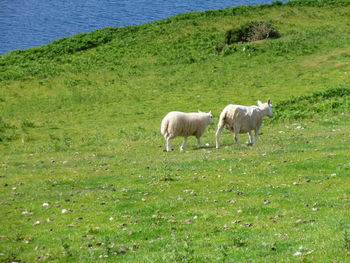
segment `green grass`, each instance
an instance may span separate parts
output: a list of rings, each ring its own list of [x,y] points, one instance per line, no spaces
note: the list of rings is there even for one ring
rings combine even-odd
[[[189,13],[138,26],[104,29],[55,41],[49,45],[22,51],[14,51],[0,57],[0,226],[0,262],[320,262],[349,262],[349,199],[350,151],[349,82],[349,1],[311,0],[268,5]],[[249,105],[272,98],[276,118],[266,121],[255,147],[237,147],[227,130],[222,136],[222,149],[215,150],[215,126],[209,127],[202,140],[210,145],[196,149],[195,139],[191,138],[184,153],[179,152],[181,138],[174,139],[175,151],[164,154],[165,143],[160,133],[160,121],[168,111],[213,111],[216,121],[221,110],[229,103]],[[249,43],[237,43],[224,46],[226,33],[250,21],[265,21],[272,24],[280,34],[279,38]],[[240,135],[241,140],[247,140],[247,135]]]

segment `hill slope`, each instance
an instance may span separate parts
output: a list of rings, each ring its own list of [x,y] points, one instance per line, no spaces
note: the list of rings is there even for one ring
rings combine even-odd
[[[0,147],[1,155],[0,190],[1,205],[0,262],[24,261],[87,262],[109,261],[142,262],[294,262],[347,261],[350,247],[348,212],[349,206],[349,142],[350,66],[349,1],[310,0],[259,6],[245,6],[205,12],[184,14],[144,25],[120,28],[108,28],[55,41],[49,45],[22,51],[14,51],[0,57]],[[195,111],[213,111],[216,119],[224,106],[230,103],[250,104],[271,98],[275,106],[276,118],[265,122],[263,134],[253,148],[235,146],[228,132],[223,133],[221,150],[214,149],[214,127],[210,127],[202,139],[208,145],[202,149],[195,148],[194,140],[190,140],[185,154],[178,151],[180,139],[174,140],[176,151],[163,154],[164,140],[159,133],[160,120],[170,110]],[[226,32],[250,21],[265,21],[274,25],[281,37],[250,43],[225,43]]]

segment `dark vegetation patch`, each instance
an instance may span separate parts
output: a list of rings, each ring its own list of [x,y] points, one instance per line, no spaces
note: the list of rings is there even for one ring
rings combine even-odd
[[[293,97],[287,100],[281,101],[274,106],[274,110],[276,114],[273,120],[275,121],[280,120],[286,120],[310,118],[315,117],[315,115],[323,115],[331,113],[348,112],[350,108],[350,86],[346,85],[315,92],[311,94]]]
[[[276,38],[280,36],[280,35],[273,25],[269,22],[261,21],[251,21],[244,24],[236,29],[232,29],[227,31],[225,37],[225,43],[228,45],[235,43],[243,42],[250,42],[272,38]]]
[[[56,40],[51,43],[47,45],[42,46],[24,50],[16,50],[4,55],[0,57],[0,66],[6,66],[18,63],[20,64],[24,61],[31,61],[41,59],[51,59],[58,56],[66,54],[72,54],[76,52],[86,50],[100,46],[100,45],[108,43],[116,37],[116,32],[120,29],[111,27],[107,28],[93,31],[89,33],[81,33],[71,37],[68,37]]]
[[[17,128],[6,121],[1,117],[0,118],[0,142],[4,142],[13,140],[17,138]]]
[[[23,134],[28,134],[29,130],[38,127],[33,121],[28,119],[24,119],[18,124],[17,125],[12,123],[12,121],[9,121],[4,118],[0,116],[0,143],[3,143],[13,141],[17,139]]]
[[[285,5],[290,6],[301,6],[320,7],[330,7],[328,6],[335,7],[343,7],[348,6],[350,5],[350,1],[348,0],[316,0],[318,1],[312,0],[292,0],[287,2],[286,1]]]

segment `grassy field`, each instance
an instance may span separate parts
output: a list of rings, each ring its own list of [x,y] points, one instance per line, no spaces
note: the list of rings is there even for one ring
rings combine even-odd
[[[147,24],[120,28],[108,28],[59,40],[45,46],[21,51],[14,51],[0,57],[0,262],[350,262],[350,77],[350,2],[346,0],[302,0],[281,4],[236,7],[221,10],[184,14]],[[185,152],[179,152],[181,138],[174,139],[175,151],[165,154],[165,142],[159,131],[161,120],[168,111],[213,111],[216,123],[221,110],[229,103],[252,105],[258,100],[265,102],[269,98],[273,99],[275,117],[264,122],[263,133],[254,147],[236,146],[229,132],[223,132],[221,150],[215,149],[215,126],[209,126],[202,140],[206,146],[198,150],[194,137],[190,138]],[[225,43],[226,31],[237,29],[248,21],[265,21],[274,25],[281,35],[277,38],[245,43]],[[248,139],[246,135],[239,135],[242,142]]]

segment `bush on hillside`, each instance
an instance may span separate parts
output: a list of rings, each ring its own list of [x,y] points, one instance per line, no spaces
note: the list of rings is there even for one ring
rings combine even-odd
[[[275,38],[279,37],[279,33],[278,32],[271,23],[266,22],[262,21],[252,21],[242,25],[240,28],[236,29],[232,29],[227,31],[225,37],[225,43],[229,45],[234,43],[245,42],[250,42],[271,38]]]

